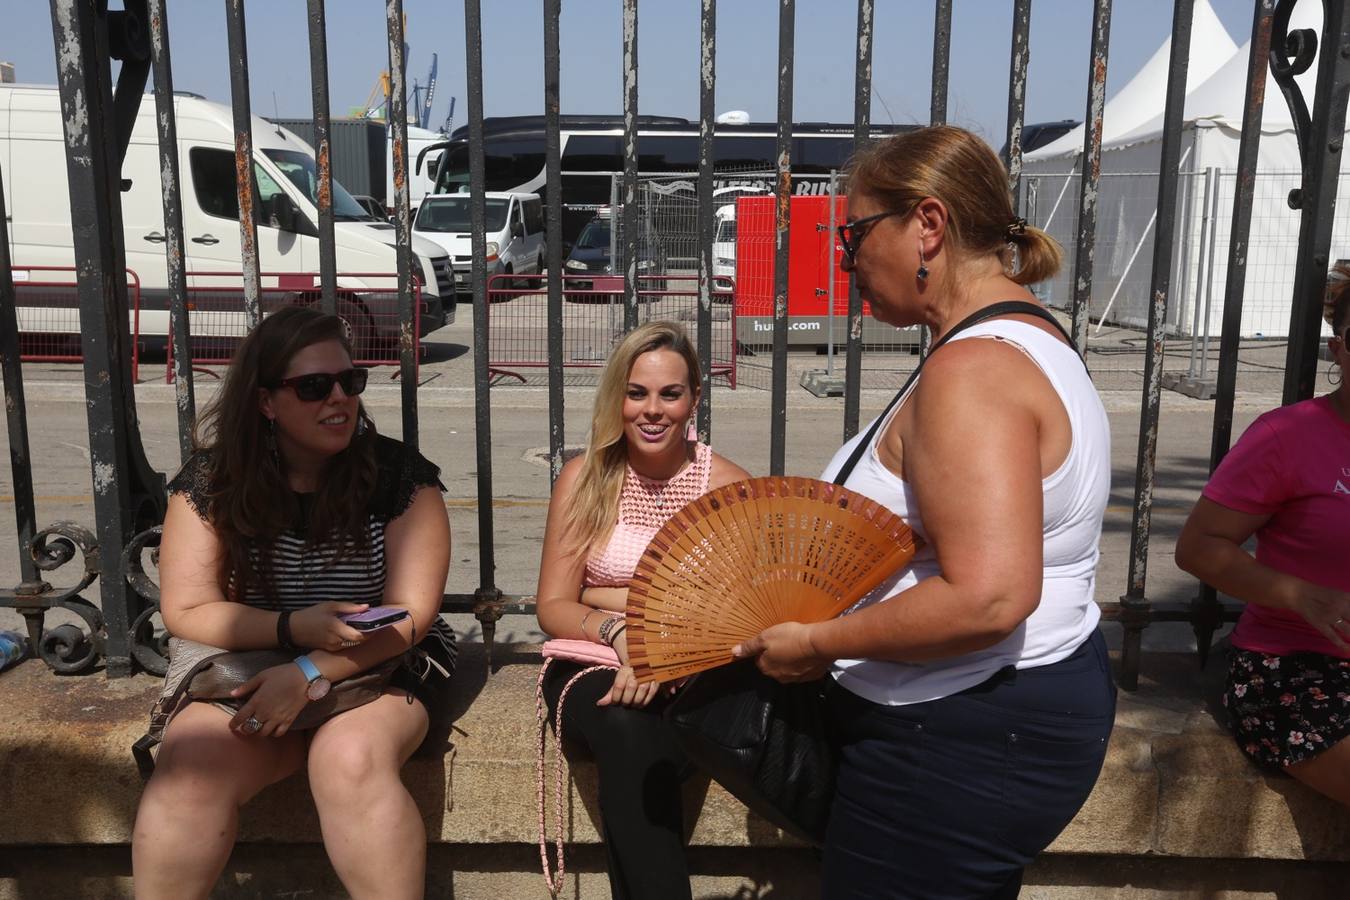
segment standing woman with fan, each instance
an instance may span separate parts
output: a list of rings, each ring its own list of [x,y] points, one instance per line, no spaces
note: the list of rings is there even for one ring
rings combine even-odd
[[[1014,898],[1019,892],[1023,868],[1058,835],[1086,800],[1099,773],[1114,718],[1115,695],[1093,591],[1110,476],[1108,421],[1096,391],[1068,337],[1025,286],[1053,275],[1061,253],[1050,237],[1015,217],[1002,163],[981,139],[962,129],[939,125],[892,138],[861,150],[848,171],[849,222],[840,229],[846,263],[875,318],[897,326],[925,325],[936,341],[926,362],[872,427],[840,449],[824,474],[900,513],[925,543],[911,564],[836,620],[775,625],[735,649],[782,682],[834,675],[828,701],[841,759],[824,854],[823,895],[828,898]]]
[[[542,554],[536,609],[541,628],[554,638],[609,646],[616,657],[617,668],[598,668],[565,657],[550,659],[541,683],[551,722],[562,702],[562,734],[585,745],[596,758],[599,776],[599,801],[613,898],[690,898],[691,892],[684,850],[680,784],[688,766],[661,714],[656,684],[639,685],[629,664],[624,619],[628,583],[648,542],[672,514],[707,490],[750,477],[743,469],[688,436],[690,422],[699,402],[699,359],[685,331],[675,323],[657,321],[642,326],[627,335],[610,356],[597,391],[588,448],[564,466],[552,491]]]

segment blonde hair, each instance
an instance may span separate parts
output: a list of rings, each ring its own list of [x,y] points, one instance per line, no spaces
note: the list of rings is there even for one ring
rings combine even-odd
[[[627,445],[622,412],[632,367],[640,355],[665,348],[679,354],[687,365],[689,386],[696,396],[700,390],[700,366],[698,354],[681,325],[667,321],[654,321],[643,325],[628,334],[610,354],[596,393],[589,441],[566,516],[566,524],[572,547],[585,555],[609,536],[617,520],[620,497],[627,466]]]
[[[909,215],[925,197],[941,201],[949,212],[944,241],[956,259],[994,253],[1003,261],[1013,281],[1026,286],[1053,276],[1062,264],[1062,249],[1048,234],[1015,218],[1007,172],[994,152],[981,138],[957,126],[939,125],[903,133],[865,147],[851,159],[846,171],[848,191],[866,194],[887,210]],[[1016,249],[1016,261],[1009,254],[1009,243]]]

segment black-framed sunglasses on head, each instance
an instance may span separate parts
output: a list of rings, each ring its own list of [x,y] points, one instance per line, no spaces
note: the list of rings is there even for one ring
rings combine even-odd
[[[855,264],[858,251],[863,240],[876,222],[891,216],[902,215],[901,211],[890,211],[880,213],[837,226],[836,230],[847,261],[851,265]]]
[[[366,387],[369,371],[364,368],[353,368],[334,373],[314,373],[283,379],[275,384],[274,389],[290,387],[301,401],[310,402],[322,400],[329,396],[335,383],[340,385],[345,395],[350,397],[360,395]]]

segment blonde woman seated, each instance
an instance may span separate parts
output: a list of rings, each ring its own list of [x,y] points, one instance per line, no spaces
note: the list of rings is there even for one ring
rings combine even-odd
[[[612,353],[597,391],[589,445],[584,455],[565,465],[553,489],[544,541],[536,610],[541,628],[553,637],[610,644],[622,665],[581,676],[568,690],[562,718],[564,736],[589,748],[599,770],[599,802],[613,898],[690,898],[679,789],[687,764],[659,711],[667,696],[651,684],[639,686],[629,665],[623,616],[629,580],[650,539],[674,512],[710,489],[750,477],[746,471],[686,435],[699,399],[699,359],[682,327],[670,322],[652,322],[631,332]],[[586,665],[557,658],[544,677],[543,693],[553,722],[562,691]]]

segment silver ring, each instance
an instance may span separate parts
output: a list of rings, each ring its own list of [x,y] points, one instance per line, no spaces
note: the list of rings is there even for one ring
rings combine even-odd
[[[1346,621],[1344,617],[1338,617],[1332,624],[1331,622],[1331,627],[1335,628],[1339,628]]]
[[[341,642],[341,647],[345,649],[356,646],[357,642],[353,640],[343,639]]]
[[[241,726],[241,731],[250,734],[256,733],[262,727],[262,723],[254,716],[249,716]]]

